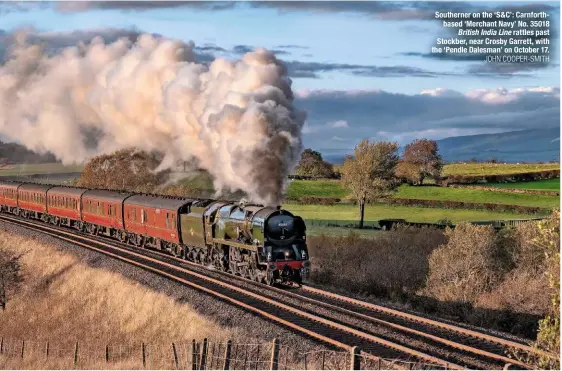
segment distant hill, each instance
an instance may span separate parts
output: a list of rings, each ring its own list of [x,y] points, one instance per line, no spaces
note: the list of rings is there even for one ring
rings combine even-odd
[[[7,143],[0,141],[0,164],[13,163],[25,163],[29,164],[46,163],[52,163],[57,162],[55,156],[49,153],[47,154],[38,154],[34,152],[29,150],[25,147],[19,144],[13,143]]]
[[[501,161],[513,163],[518,162],[547,162],[553,160],[558,161],[560,156],[560,128],[556,127],[507,132],[495,134],[485,134],[444,138],[437,141],[441,155],[448,162],[469,160],[475,158],[480,161],[487,160],[494,158]],[[334,164],[342,164],[346,153],[352,154],[353,150],[347,151],[321,151],[324,159]]]
[[[493,158],[506,162],[535,162],[542,161],[559,160],[560,152],[560,128],[544,128],[500,133],[452,137],[443,139],[438,141],[439,149],[443,157],[447,161],[455,161],[468,160],[472,158],[479,160],[487,160]]]

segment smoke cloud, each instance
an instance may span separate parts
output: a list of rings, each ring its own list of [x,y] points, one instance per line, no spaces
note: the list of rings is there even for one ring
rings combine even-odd
[[[212,174],[217,192],[242,190],[252,201],[273,205],[279,203],[287,175],[293,170],[302,149],[301,131],[306,115],[293,107],[293,95],[285,66],[267,49],[258,49],[235,61],[217,59],[208,65],[195,63],[193,44],[145,34],[135,37],[136,42],[126,37],[107,43],[99,36],[87,44],[80,42],[75,46],[57,49],[57,53],[47,52],[48,44],[34,43],[25,32],[11,35],[0,70],[0,134],[39,153],[50,151],[65,163],[81,163],[93,156],[132,147],[148,151],[160,151],[166,154],[158,169],[174,168],[180,161],[190,161]]]

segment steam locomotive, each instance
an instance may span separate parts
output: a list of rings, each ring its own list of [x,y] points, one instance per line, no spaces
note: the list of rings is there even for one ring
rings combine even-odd
[[[202,199],[195,199],[146,194],[18,182],[0,182],[0,211],[30,219],[38,220],[58,226],[63,226],[94,235],[102,235],[136,247],[158,250],[220,271],[229,272],[252,280],[272,285],[277,283],[300,285],[309,278],[310,265],[306,241],[306,227],[303,219],[279,207],[266,207],[259,205]]]

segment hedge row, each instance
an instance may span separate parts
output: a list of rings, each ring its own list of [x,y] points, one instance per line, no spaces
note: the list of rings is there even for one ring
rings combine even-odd
[[[454,188],[468,189],[489,191],[509,193],[527,194],[536,195],[559,196],[561,192],[552,190],[535,190],[527,189],[509,188],[491,187],[487,187],[483,185],[479,186],[466,185],[456,184],[450,184],[449,187]]]
[[[379,203],[393,205],[430,207],[437,208],[460,209],[472,209],[493,211],[502,212],[514,212],[528,214],[535,214],[541,212],[547,212],[551,210],[539,207],[491,203],[479,203],[445,200],[433,200],[402,198],[390,198],[379,201]],[[334,205],[343,201],[339,198],[317,197],[306,196],[304,197],[289,197],[285,198],[285,202],[293,202],[299,204],[322,205]],[[355,202],[351,200],[349,202]]]
[[[298,175],[288,175],[288,179],[293,180],[331,180],[340,179],[341,177],[337,174],[335,174],[334,177],[329,178],[323,177],[302,176]]]
[[[307,196],[301,197],[286,197],[284,201],[293,202],[298,204],[317,205],[334,205],[341,202],[340,198],[321,197]]]
[[[515,205],[488,203],[479,203],[445,200],[429,200],[421,199],[399,198],[391,198],[381,201],[384,203],[394,205],[431,207],[442,208],[451,208],[474,209],[503,212],[513,212],[529,214],[534,214],[540,212],[546,212],[550,210],[544,208],[538,207]]]
[[[439,185],[446,186],[450,184],[464,184],[487,183],[500,183],[521,182],[539,180],[551,179],[560,177],[560,169],[548,170],[532,172],[511,174],[491,175],[474,176],[460,175],[451,175],[444,178],[439,181]]]

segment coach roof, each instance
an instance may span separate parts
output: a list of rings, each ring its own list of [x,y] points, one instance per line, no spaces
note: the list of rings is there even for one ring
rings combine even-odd
[[[50,189],[49,188],[48,195],[54,195],[52,194],[61,195],[65,195],[69,196],[78,197],[84,193],[89,190],[85,188],[67,187],[54,187]]]
[[[88,190],[83,194],[82,198],[90,198],[98,200],[110,201],[117,202],[123,202],[123,200],[131,195],[131,193],[125,192],[112,191],[104,190]]]
[[[180,198],[175,198],[163,196],[143,195],[134,195],[124,201],[126,205],[133,205],[144,206],[152,208],[168,210],[179,210],[183,205],[189,205],[199,200]]]
[[[0,187],[15,188],[25,183],[20,182],[6,181],[0,180]]]
[[[43,192],[45,192],[49,189],[53,187],[52,185],[42,184],[24,183],[18,188],[18,192],[21,191]]]

